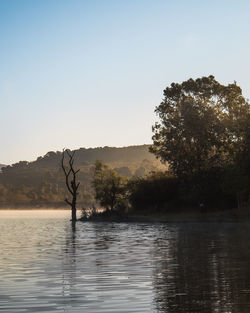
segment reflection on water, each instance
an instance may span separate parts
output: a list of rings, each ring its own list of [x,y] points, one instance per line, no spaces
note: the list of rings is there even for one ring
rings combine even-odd
[[[239,224],[195,224],[177,225],[171,241],[168,232],[162,232],[163,237],[160,241],[157,237],[154,244],[155,248],[154,253],[158,255],[158,259],[155,264],[154,269],[154,277],[155,299],[157,306],[159,312],[202,312],[206,313],[213,312],[250,312],[250,270],[249,266],[250,256],[250,228],[248,224]],[[165,245],[168,241],[168,247]]]
[[[93,312],[97,313],[124,312],[152,312],[167,313],[184,312],[191,313],[228,312],[241,313],[250,312],[250,226],[246,224],[159,224],[155,225],[145,224],[77,223],[74,229],[69,221],[70,213],[66,211],[21,213],[16,217],[12,214],[0,211],[0,245],[1,249],[0,260],[0,311],[13,313],[22,312]]]

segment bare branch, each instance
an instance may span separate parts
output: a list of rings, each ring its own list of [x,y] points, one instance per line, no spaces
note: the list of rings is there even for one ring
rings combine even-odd
[[[65,202],[71,206],[73,204],[66,198],[65,197]]]
[[[76,208],[77,194],[78,196],[77,190],[80,184],[80,182],[76,183],[76,175],[80,170],[81,169],[75,170],[73,166],[74,164],[74,159],[75,151],[71,152],[67,149],[63,149],[61,162],[61,166],[64,172],[66,185],[68,190],[72,196],[72,201],[69,201],[66,197],[65,202],[71,206],[72,210],[72,221],[74,222],[77,220],[76,215]],[[66,168],[64,163],[65,157],[65,151],[67,155],[67,168]]]
[[[65,175],[66,185],[69,192],[73,195],[73,191],[70,187],[69,182],[69,177],[72,170],[71,168],[67,171],[64,165],[65,151],[66,150],[63,150],[62,155],[61,166]]]

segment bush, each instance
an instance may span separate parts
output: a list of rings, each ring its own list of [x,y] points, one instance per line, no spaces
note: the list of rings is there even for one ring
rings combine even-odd
[[[166,173],[155,173],[145,178],[135,178],[129,182],[129,201],[133,209],[138,210],[144,211],[148,210],[159,211],[163,210],[164,206],[166,209],[166,204],[174,206],[178,198],[178,194],[179,184],[177,178]]]

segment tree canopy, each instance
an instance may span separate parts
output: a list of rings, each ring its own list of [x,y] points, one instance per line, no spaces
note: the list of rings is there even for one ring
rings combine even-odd
[[[110,168],[105,164],[104,164],[98,159],[95,164],[94,173],[93,185],[95,192],[95,197],[97,201],[99,201],[100,205],[108,210],[112,211],[119,208],[122,204],[124,199],[124,191],[126,180],[126,178],[119,176],[114,170]]]
[[[249,137],[248,132],[250,117],[250,107],[248,101],[243,97],[241,88],[235,82],[231,84],[225,85],[220,84],[213,76],[209,76],[196,79],[190,79],[179,84],[173,83],[164,90],[164,98],[160,105],[156,107],[155,111],[160,120],[153,127],[153,144],[150,150],[164,162],[168,163],[172,172],[178,176],[192,175],[194,173],[214,167],[219,167],[234,162],[237,157],[246,147],[246,143]]]

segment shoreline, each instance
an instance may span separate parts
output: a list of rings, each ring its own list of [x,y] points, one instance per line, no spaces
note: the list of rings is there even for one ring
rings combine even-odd
[[[222,211],[212,212],[197,212],[191,211],[175,213],[165,213],[159,214],[149,213],[141,214],[137,213],[120,215],[116,214],[112,216],[99,216],[91,217],[88,219],[79,219],[79,221],[84,222],[98,222],[131,223],[181,223],[188,222],[192,223],[197,222],[250,222],[250,208],[244,208],[242,209],[234,209]]]
[[[79,218],[78,221],[81,222],[95,222],[134,223],[178,223],[191,222],[189,223],[198,222],[250,222],[250,208],[242,208],[240,209],[236,209],[200,212],[192,210],[181,211],[177,212],[158,213],[148,212],[135,212],[127,213],[120,214],[116,212],[110,215],[106,215],[106,216],[102,214],[91,217],[87,219]],[[51,211],[71,211],[70,207],[55,207],[49,206],[51,207],[0,207],[0,211],[40,211],[44,210]],[[76,211],[80,214],[81,208]]]
[[[21,211],[27,211],[27,210],[31,211],[48,210],[68,210],[70,211],[71,209],[67,207],[13,207],[9,206],[11,207],[0,207],[0,211],[16,211],[14,210]],[[81,209],[77,210],[80,211],[80,210]]]

